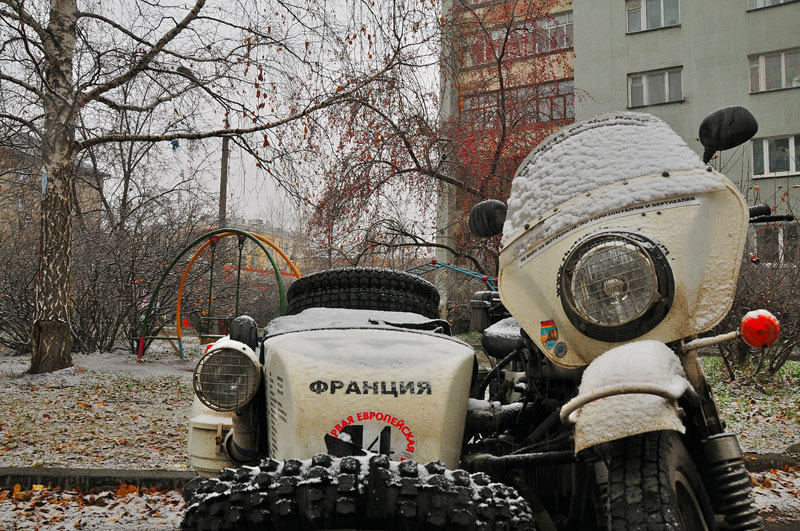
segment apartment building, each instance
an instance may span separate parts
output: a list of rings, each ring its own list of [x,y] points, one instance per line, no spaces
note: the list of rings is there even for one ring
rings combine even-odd
[[[6,142],[0,149],[0,210],[3,214],[0,218],[0,234],[18,235],[22,233],[38,234],[40,218],[42,191],[46,184],[46,175],[43,170],[40,147],[33,138],[23,135],[18,135]],[[96,188],[98,179],[101,183],[106,177],[104,173],[97,174],[91,168],[81,166],[76,169],[73,190],[74,194],[73,211],[80,211],[83,220],[87,225],[96,226],[100,223],[100,197]]]
[[[450,139],[449,170],[453,178],[482,191],[484,195],[504,199],[510,190],[510,182],[516,167],[535,145],[556,129],[574,121],[573,36],[572,0],[527,0],[512,2],[505,0],[445,0],[442,7],[447,20],[442,63],[440,121],[448,127],[447,135]],[[437,241],[455,247],[467,236],[458,232],[458,223],[476,200],[475,196],[450,185],[442,185],[439,193]],[[448,263],[452,258],[444,249],[437,249],[437,259]]]
[[[701,119],[714,110],[731,105],[741,105],[751,110],[759,122],[759,130],[753,140],[735,149],[722,152],[712,163],[738,185],[750,204],[768,203],[776,214],[800,214],[800,43],[800,0],[593,0],[574,4],[574,68],[575,88],[581,95],[575,105],[576,118],[581,119],[600,113],[626,110],[647,112],[662,118],[700,155],[703,149],[697,137]],[[798,252],[798,225],[796,221],[759,227],[754,232],[754,244],[762,258],[772,261],[782,261]]]

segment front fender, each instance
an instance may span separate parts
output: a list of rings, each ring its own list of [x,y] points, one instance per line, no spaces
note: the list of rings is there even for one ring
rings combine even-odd
[[[678,356],[663,343],[656,341],[638,341],[611,349],[594,360],[584,372],[579,390],[578,396],[562,407],[561,418],[563,422],[574,423],[575,453],[598,444],[651,431],[670,430],[686,433],[676,401],[686,393],[693,393],[694,389],[687,379]]]

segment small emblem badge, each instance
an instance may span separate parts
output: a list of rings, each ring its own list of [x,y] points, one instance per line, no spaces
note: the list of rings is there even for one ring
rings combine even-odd
[[[560,342],[555,345],[555,352],[554,350],[555,355],[559,358],[563,358],[567,353],[567,347],[565,343],[561,342]]]
[[[541,342],[545,345],[547,349],[552,349],[556,345],[558,338],[558,331],[554,321],[552,320],[547,320],[545,321],[541,321]]]

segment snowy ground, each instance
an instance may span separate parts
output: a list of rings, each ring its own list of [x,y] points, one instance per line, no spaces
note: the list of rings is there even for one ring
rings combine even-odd
[[[181,362],[171,350],[162,348],[149,354],[143,363],[128,354],[97,354],[75,357],[75,367],[45,375],[26,375],[28,358],[0,355],[0,388],[4,389],[0,406],[0,466],[57,466],[99,468],[131,468],[185,470],[189,467],[185,444],[185,422],[192,396],[191,375],[201,347],[188,345],[189,360]],[[12,487],[0,491],[0,529],[173,529],[178,527],[186,506],[177,491],[143,491],[123,484],[113,492],[91,493],[61,492],[44,485],[29,491],[16,490]],[[797,395],[791,385],[788,392],[745,394],[740,385],[716,382],[715,391],[732,430],[739,432],[744,450],[762,452],[782,452],[788,444],[800,442]],[[800,515],[800,469],[795,467],[753,474],[757,504],[768,521],[787,522]]]
[[[185,443],[186,414],[192,401],[191,379],[194,363],[190,361],[180,361],[174,354],[162,353],[138,364],[131,355],[105,353],[75,357],[73,367],[52,373],[37,375],[24,374],[28,361],[23,357],[0,357],[0,385],[4,390],[0,411],[0,466],[56,466],[100,468],[186,469],[188,465]]]
[[[756,502],[762,513],[762,517],[768,522],[795,522],[800,529],[800,478],[800,468],[796,467],[787,468],[783,470],[773,470],[751,474]]]

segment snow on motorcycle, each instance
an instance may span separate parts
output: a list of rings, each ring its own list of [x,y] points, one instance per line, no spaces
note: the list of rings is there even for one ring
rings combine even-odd
[[[744,199],[724,175],[705,165],[713,152],[743,143],[756,132],[755,119],[743,108],[727,108],[707,117],[699,134],[707,150],[704,162],[660,119],[641,113],[607,114],[569,125],[544,141],[522,162],[514,178],[508,206],[491,200],[474,207],[469,226],[478,236],[502,235],[498,283],[501,301],[511,316],[485,328],[482,343],[494,366],[484,375],[470,346],[450,336],[448,323],[437,318],[439,295],[430,283],[407,273],[369,268],[323,271],[297,280],[288,291],[289,315],[270,321],[260,339],[252,318],[235,319],[230,336],[217,342],[197,364],[189,437],[192,465],[207,479],[192,483],[185,494],[190,503],[182,525],[199,529],[641,529],[645,530],[762,529],[736,436],[726,432],[697,357],[698,348],[741,337],[751,346],[761,347],[777,340],[778,322],[766,310],[746,314],[739,331],[702,338],[730,311],[750,214]]]

